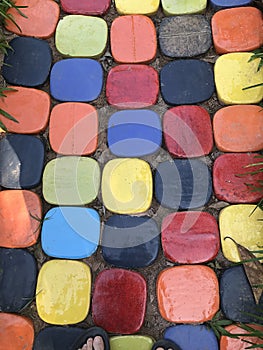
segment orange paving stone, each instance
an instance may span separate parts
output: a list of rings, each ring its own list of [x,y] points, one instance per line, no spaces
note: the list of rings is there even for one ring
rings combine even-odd
[[[263,339],[260,339],[256,337],[240,336],[239,339],[232,338],[228,336],[222,335],[220,341],[220,350],[243,350],[248,349],[251,344],[249,345],[247,341],[252,342],[255,344],[263,344]],[[230,325],[225,328],[227,331],[233,334],[244,334],[244,335],[248,332],[243,329],[235,325]],[[256,330],[263,332],[263,326],[248,324],[247,326],[251,327]],[[259,349],[259,346],[258,348],[255,349]]]
[[[225,152],[247,152],[258,151],[263,148],[263,118],[262,107],[254,105],[236,105],[222,108],[215,113],[213,121],[214,135],[216,145],[219,150]]]
[[[121,16],[116,18],[113,22],[111,28],[111,48],[112,54],[115,60],[120,63],[147,63],[154,59],[157,49],[157,45],[156,30],[154,24],[151,19],[143,15],[132,15],[130,16]]]

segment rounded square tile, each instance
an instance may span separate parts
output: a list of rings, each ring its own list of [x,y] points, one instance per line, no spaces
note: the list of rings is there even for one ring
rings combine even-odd
[[[55,37],[55,44],[57,49],[62,55],[74,57],[84,57],[97,58],[101,56],[105,50],[107,42],[108,32],[107,24],[104,19],[92,16],[76,15],[69,15],[62,18],[57,25]]]
[[[33,322],[28,318],[21,316],[13,314],[6,313],[0,312],[0,329],[1,345],[2,349],[8,350],[21,349],[32,349],[34,340],[34,331]]]
[[[93,201],[97,196],[100,184],[100,169],[98,163],[94,159],[86,157],[68,156],[51,160],[45,167],[43,175],[43,196],[48,203],[58,205],[84,205]]]
[[[212,44],[212,41],[210,24],[204,16],[200,15],[187,15],[183,16],[177,16],[165,18],[162,19],[159,30],[159,41],[161,52],[168,57],[191,57],[203,54],[208,51]]]
[[[158,306],[162,317],[169,322],[180,323],[202,323],[212,319],[218,310],[219,308],[219,292],[218,281],[216,275],[212,269],[206,266],[200,265],[195,266],[187,265],[181,265],[163,270],[159,275],[157,281],[157,290]]]
[[[0,243],[0,247],[13,248],[22,248],[31,246],[37,242],[40,230],[40,223],[42,215],[42,208],[40,198],[33,192],[25,190],[6,190],[0,192],[0,224],[1,228]]]
[[[91,282],[91,274],[89,266],[83,262],[66,260],[52,260],[45,263],[41,268],[39,272],[36,293],[36,304],[39,317],[45,322],[58,325],[75,324],[84,320],[88,313],[90,304]]]
[[[258,154],[248,154],[232,153],[230,154],[224,154],[220,156],[215,160],[213,168],[213,184],[216,197],[221,200],[231,203],[256,203],[260,201],[262,197],[262,193],[259,191],[254,191],[249,185],[257,187],[259,186],[259,181],[263,179],[261,173],[249,175],[244,175],[250,172],[259,171],[262,166],[260,166],[245,168],[250,164],[257,163],[261,160],[254,157],[261,156]]]
[[[96,0],[95,2],[92,0],[61,0],[61,5],[64,11],[68,13],[76,14],[91,15],[102,15],[106,13],[110,6],[111,2],[111,0]]]
[[[160,0],[146,0],[142,1],[138,0],[115,0],[115,5],[118,13],[121,14],[137,14],[152,15],[156,13],[159,7]]]
[[[167,328],[164,333],[164,339],[170,340],[174,342],[179,346],[181,350],[202,350],[206,349],[213,350],[219,350],[217,339],[213,330],[208,327],[204,325],[178,325],[176,326],[171,326]]]
[[[160,118],[158,114],[150,110],[125,110],[114,113],[110,118],[108,124],[108,144],[111,152],[120,157],[139,157],[151,154],[155,152],[160,148],[162,141],[162,128]]]
[[[13,21],[7,19],[5,25],[8,30],[18,35],[36,37],[43,38],[47,38],[51,36],[54,32],[59,18],[60,11],[59,6],[55,1],[47,0],[37,0],[33,1],[27,0],[16,0],[15,5],[19,7],[24,7],[20,9],[24,15],[23,17],[15,8],[10,8],[7,13],[7,14],[12,16]]]
[[[225,54],[219,57],[216,62],[214,68],[215,82],[218,98],[223,104],[251,104],[260,102],[263,96],[263,86],[244,90],[243,89],[250,86],[262,83],[263,79],[263,70],[257,70],[259,62],[259,59],[248,62],[252,54],[248,52],[237,52],[235,53],[231,53]]]
[[[174,262],[182,264],[190,264],[206,262],[215,259],[220,247],[218,226],[216,219],[208,213],[195,211],[195,212],[188,211],[186,212],[179,212],[170,214],[163,219],[162,226],[162,236],[161,234],[163,252],[166,258]]]
[[[152,67],[145,65],[127,65],[123,64],[112,68],[108,75],[106,83],[106,96],[109,104],[119,108],[144,108],[155,104],[157,100],[159,91],[159,80],[157,71]]]
[[[5,92],[6,97],[0,98],[0,108],[8,113],[14,117],[18,122],[12,121],[0,115],[0,121],[4,123],[8,131],[13,133],[28,134],[41,133],[47,126],[49,117],[50,107],[50,96],[46,92],[36,89],[20,87],[16,86],[11,86],[16,91],[9,91]]]
[[[136,349],[145,350],[151,350],[154,344],[154,340],[150,337],[149,336],[137,335],[130,335],[126,336],[115,336],[110,338],[110,346],[111,350],[117,350],[121,349],[132,350]]]
[[[20,312],[21,309],[26,306],[29,300],[34,298],[36,284],[37,270],[36,261],[32,255],[25,250],[19,249],[8,249],[0,248],[0,268],[1,272],[0,287],[0,306],[1,312]]]
[[[48,77],[52,60],[51,50],[47,41],[42,40],[30,37],[31,38],[23,37],[17,37],[9,41],[10,49],[7,49],[7,53],[4,58],[4,64],[2,68],[2,74],[5,80],[10,84],[31,87],[35,87],[44,84]]]
[[[44,161],[44,145],[41,139],[34,136],[24,135],[16,134],[18,135],[5,135],[0,141],[0,185],[7,188],[15,189],[36,187],[40,183]]]
[[[50,116],[49,131],[49,138],[51,147],[56,153],[67,155],[85,155],[93,153],[97,149],[98,135],[98,114],[96,109],[91,105],[84,103],[79,103],[69,102],[67,103],[62,103],[55,106],[52,111]]]
[[[101,243],[102,249],[102,254],[105,261],[118,267],[135,268],[145,267],[148,266],[154,262],[158,255],[160,243],[159,232],[158,226],[154,220],[146,216],[141,217],[137,217],[122,215],[112,215],[105,223],[103,230]]]
[[[116,18],[113,22],[111,28],[111,51],[115,60],[120,63],[146,63],[152,61],[156,55],[157,47],[156,29],[151,19],[146,16],[140,15],[133,15],[129,16],[121,16]]]
[[[144,321],[145,316],[147,293],[147,287],[145,279],[137,272],[121,269],[110,269],[100,272],[95,281],[92,303],[92,311],[94,323],[110,333],[125,334],[132,334],[139,331]]]
[[[221,240],[221,245],[224,256],[229,260],[235,262],[239,262],[240,260],[238,250],[234,242],[230,239],[226,239],[226,237],[230,237],[239,244],[245,247],[251,251],[258,250],[263,244],[263,240],[262,229],[263,225],[261,220],[262,216],[261,210],[254,205],[250,204],[238,204],[236,205],[231,205],[221,210],[219,217],[219,225]]]
[[[244,336],[240,336],[237,338],[233,338],[226,336],[221,336],[220,341],[220,349],[223,350],[235,350],[237,349],[244,350],[249,346],[247,342],[247,341],[252,343],[253,341],[253,344],[261,344],[261,349],[262,347],[263,341],[262,339],[245,335],[248,332],[236,325],[231,325],[224,328],[229,332],[233,334],[244,334]],[[263,330],[263,327],[258,325],[250,324],[246,325],[248,326],[254,329],[255,330],[259,330],[262,334]]]
[[[176,105],[189,104],[193,104],[207,100],[211,97],[214,91],[214,83],[213,72],[210,64],[200,60],[189,59],[187,60],[176,60],[168,63],[161,69],[160,74],[161,93],[163,98],[167,104]]]
[[[245,6],[250,5],[252,4],[252,0],[210,0],[210,4],[217,9],[227,8],[232,7]]]
[[[41,243],[43,251],[48,255],[55,258],[76,259],[82,259],[91,256],[96,250],[99,243],[100,233],[100,219],[98,213],[93,209],[74,207],[57,207],[49,210],[46,215],[43,222],[41,234]]]
[[[262,107],[254,105],[236,105],[222,108],[217,111],[214,116],[213,121],[214,136],[216,145],[219,150],[225,152],[249,152],[258,151],[263,148],[263,113],[261,113]]]
[[[263,25],[262,12],[258,9],[254,7],[239,7],[223,10],[222,10],[214,14],[211,21],[214,45],[215,49],[218,54],[222,54],[230,52],[247,51],[251,51],[263,45]]]
[[[203,12],[206,8],[207,4],[207,0],[192,0],[188,1],[174,0],[161,0],[162,7],[165,15],[169,16],[170,15],[181,15],[198,13]]]
[[[179,160],[177,159],[172,162],[168,161],[162,162],[157,166],[155,176],[155,196],[157,200],[162,206],[173,209],[183,209],[183,210],[196,208],[204,206],[209,201],[212,194],[212,181],[210,172],[206,164],[196,159],[190,160]]]
[[[213,136],[211,120],[208,112],[203,108],[199,106],[179,106],[170,109],[163,115],[163,128],[165,144],[170,154],[176,157],[186,158],[193,157],[198,157],[209,154],[212,150],[213,146]]]
[[[111,160],[105,165],[102,176],[102,196],[104,204],[109,211],[121,214],[135,214],[144,212],[149,209],[152,199],[152,175],[150,167],[148,163],[140,159],[122,158],[124,159],[117,159]]]
[[[103,72],[101,64],[93,59],[77,58],[73,58],[71,59],[65,59],[55,63],[52,68],[50,78],[50,92],[53,97],[59,101],[80,102],[89,102],[98,98],[101,92],[103,83]]]

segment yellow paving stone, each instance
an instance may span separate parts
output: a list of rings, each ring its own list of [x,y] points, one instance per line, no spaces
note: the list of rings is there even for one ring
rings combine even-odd
[[[121,14],[138,14],[151,15],[156,13],[159,7],[160,1],[161,0],[115,0],[115,5],[118,13]]]
[[[168,16],[175,15],[179,15],[190,14],[199,13],[203,12],[206,8],[207,4],[207,0],[183,0],[185,1],[179,0],[161,0],[163,10],[164,14]]]

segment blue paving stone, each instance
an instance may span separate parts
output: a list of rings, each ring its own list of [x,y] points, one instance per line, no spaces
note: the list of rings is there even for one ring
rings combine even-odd
[[[36,284],[37,270],[35,258],[25,250],[19,249],[10,249],[0,248],[0,310],[3,312],[19,312],[28,302],[28,301],[34,297]]]
[[[178,325],[176,326],[172,326],[165,329],[164,336],[165,339],[170,340],[174,342],[183,350],[202,350],[206,349],[213,350],[218,350],[218,342],[216,337],[213,331],[206,326],[202,325]]]
[[[135,217],[124,215],[114,215],[109,218],[105,224],[102,236],[102,253],[103,257],[108,263],[119,267],[134,268],[138,268],[147,266],[154,262],[158,254],[160,243],[159,230],[155,221],[146,216],[142,217]]]
[[[80,102],[88,102],[97,99],[101,92],[103,83],[103,73],[102,66],[96,60],[84,58],[74,58],[70,59],[64,59],[54,64],[51,71],[50,80],[50,91],[52,96],[56,99],[61,101]]]
[[[41,179],[44,160],[44,144],[40,139],[34,136],[16,134],[18,135],[7,135],[0,140],[0,185],[7,188],[14,189],[18,189],[22,188],[25,189],[32,188],[38,185]]]
[[[121,157],[138,157],[151,154],[158,150],[162,141],[162,128],[160,118],[157,113],[149,110],[125,110],[117,112],[110,117],[108,125],[108,144],[111,151],[114,154]]]
[[[233,7],[244,6],[252,4],[252,0],[210,0],[211,5],[217,9],[228,8]]]
[[[100,221],[98,213],[93,209],[74,207],[56,207],[48,211],[43,222],[41,240],[42,248],[47,255],[58,258],[75,259],[80,259],[91,256],[96,250],[99,242],[100,230]]]
[[[157,200],[162,206],[173,209],[188,209],[197,208],[205,205],[209,200],[212,194],[212,186],[211,175],[207,165],[200,161],[195,159],[189,160],[188,159],[184,160],[177,159],[173,161],[165,161],[157,166],[155,177],[155,195]]]
[[[161,69],[160,74],[161,93],[163,98],[167,104],[176,105],[199,103],[209,99],[212,95],[214,91],[214,84],[213,71],[211,65],[208,63],[200,60],[192,59],[180,60],[173,61],[167,64]]]
[[[6,81],[11,84],[29,87],[35,87],[44,84],[49,74],[52,61],[51,49],[46,41],[39,39],[27,37],[17,37],[9,42],[11,49],[7,49],[7,53],[4,58],[4,64],[2,70],[2,74]]]
[[[252,291],[244,270],[243,266],[236,266],[226,270],[223,274],[220,281],[220,294],[221,306],[222,310],[227,318],[234,321],[239,322],[243,322],[247,323],[252,322],[263,323],[260,319],[254,318],[245,313],[252,313],[259,316],[260,314],[260,306],[261,310],[263,306],[263,293],[258,305],[256,305]],[[262,317],[262,310],[261,312]]]

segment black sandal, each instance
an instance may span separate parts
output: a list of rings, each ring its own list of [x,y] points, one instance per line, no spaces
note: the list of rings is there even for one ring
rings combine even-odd
[[[162,339],[162,340],[157,341],[154,345],[152,349],[152,350],[156,350],[159,347],[163,348],[165,350],[171,349],[174,350],[181,350],[175,343],[169,340]]]
[[[87,341],[90,338],[94,338],[97,336],[101,336],[103,340],[104,344],[104,349],[106,350],[110,350],[109,339],[107,334],[104,329],[103,329],[99,327],[92,327],[88,329],[87,330],[81,337],[79,337],[72,348],[72,350],[77,350],[83,347],[83,346]]]

